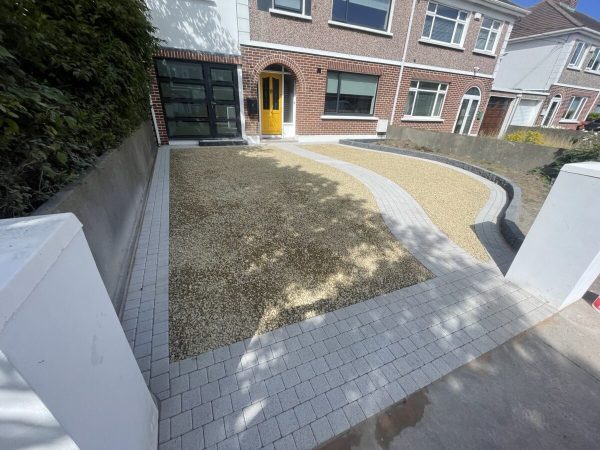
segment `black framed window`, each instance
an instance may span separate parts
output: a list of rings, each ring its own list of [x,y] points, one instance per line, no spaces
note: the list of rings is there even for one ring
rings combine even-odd
[[[325,114],[373,115],[375,104],[378,81],[378,76],[332,71],[328,71],[327,76],[327,80],[325,102]]]
[[[333,0],[332,13],[332,20],[379,30],[387,31],[389,20],[392,0]]]
[[[295,12],[303,15],[303,0],[273,0],[273,8],[282,10],[286,11]]]

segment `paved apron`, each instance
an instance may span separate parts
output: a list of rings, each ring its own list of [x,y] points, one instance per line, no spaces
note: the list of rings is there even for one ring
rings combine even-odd
[[[169,362],[168,333],[169,147],[159,150],[144,216],[122,324],[146,381],[160,402],[159,440],[161,449],[244,448],[310,449],[324,442],[499,345],[553,314],[555,310],[545,302],[504,279],[501,272],[510,262],[512,254],[498,233],[497,218],[505,202],[504,191],[492,183],[469,173],[490,188],[490,198],[478,217],[476,232],[497,264],[484,264],[477,261],[449,240],[431,221],[417,202],[397,184],[367,169],[305,150],[293,144],[280,144],[280,148],[337,168],[357,178],[368,187],[376,199],[386,223],[394,234],[411,253],[436,275],[433,279],[223,347],[174,363]]]

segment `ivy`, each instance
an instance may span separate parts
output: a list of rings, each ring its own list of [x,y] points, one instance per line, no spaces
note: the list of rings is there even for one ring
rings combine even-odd
[[[30,212],[93,164],[99,155],[116,146],[149,116],[149,67],[157,45],[144,0],[13,0],[0,2],[0,217],[13,217]]]

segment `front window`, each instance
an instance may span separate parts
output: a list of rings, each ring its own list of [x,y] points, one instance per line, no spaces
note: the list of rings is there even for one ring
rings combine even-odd
[[[588,47],[584,42],[577,42],[574,52],[569,63],[569,67],[574,68],[580,68],[586,51]]]
[[[409,90],[409,96],[405,111],[405,115],[415,117],[440,117],[445,98],[447,91],[448,85],[442,83],[423,81],[412,81]]]
[[[476,44],[476,49],[483,51],[490,52],[494,52],[496,48],[501,26],[501,22],[499,21],[488,18],[484,18],[480,31]]]
[[[378,81],[378,76],[330,71],[328,70],[325,103],[325,114],[343,114],[366,115],[373,115]]]
[[[573,97],[565,114],[564,119],[567,120],[577,120],[583,107],[585,103],[586,99],[585,97]]]
[[[600,71],[600,47],[599,47],[594,50],[594,51],[592,56],[588,64],[587,69],[593,71]]]
[[[391,0],[333,0],[332,15],[332,19],[335,21],[381,30],[387,31],[389,21]]]
[[[422,39],[463,46],[464,39],[468,14],[467,12],[432,2],[429,2],[426,18],[422,35]]]
[[[305,15],[310,16],[311,13],[310,8],[310,2],[305,2],[305,0],[273,0],[273,7],[274,9],[286,11]]]

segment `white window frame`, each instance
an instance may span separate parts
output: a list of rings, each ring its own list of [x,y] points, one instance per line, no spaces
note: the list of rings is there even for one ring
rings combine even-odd
[[[272,0],[271,5],[269,12],[273,14],[280,15],[288,16],[308,20],[312,20],[311,11],[306,12],[306,0],[301,0],[301,12],[276,6],[275,4],[275,0]],[[312,8],[312,1],[311,6]]]
[[[389,0],[389,8],[387,14],[387,21],[385,29],[374,28],[363,25],[355,24],[351,22],[346,22],[333,19],[333,0],[331,0],[330,20],[327,22],[331,25],[364,31],[390,36],[392,36],[391,29],[394,9],[396,0]]]
[[[448,95],[448,84],[439,81],[419,80],[412,80],[409,89],[407,99],[407,107],[410,100],[410,92],[415,92],[415,98],[410,113],[405,113],[403,119],[441,119],[446,99]],[[441,105],[439,109],[439,115],[423,116],[417,116],[413,115],[419,92],[423,92],[436,93],[436,98],[432,110],[434,112],[440,100],[440,97],[443,93],[443,97]],[[422,82],[437,83],[438,85],[437,90],[425,89],[421,88],[420,86]],[[416,87],[411,86],[414,82],[418,83]],[[443,85],[445,89],[441,89]]]
[[[503,21],[499,20],[489,17],[484,16],[481,22],[482,24],[480,28],[478,36],[475,42],[475,52],[490,54],[496,54],[497,46],[501,36],[503,28]],[[482,49],[477,48],[477,43],[481,34],[482,30],[488,30],[488,36],[484,48]],[[496,35],[492,50],[487,50],[488,44],[492,33],[496,33]],[[490,28],[483,27],[485,20],[491,20],[492,22]],[[493,28],[495,23],[499,24],[497,29]]]
[[[573,54],[572,54],[568,64],[568,68],[573,69],[577,69],[577,70],[581,69],[583,63],[585,59],[585,56],[589,48],[588,44],[582,41],[576,41],[575,48]],[[577,59],[573,64],[573,60],[577,55]]]
[[[427,6],[426,15],[421,36],[420,41],[458,48],[464,49],[464,44],[467,33],[471,15],[468,11],[452,6],[446,5],[442,3],[431,1],[430,0]],[[442,41],[431,38],[437,17],[445,20],[454,21],[454,28],[451,42]],[[437,15],[437,7],[441,5],[458,11],[458,17],[455,19]],[[454,43],[454,40],[458,24],[463,24],[463,31],[461,37],[460,43]],[[428,16],[433,18],[429,36],[424,36],[426,20]],[[465,12],[466,16],[465,20],[460,19],[460,14]],[[435,4],[435,11],[430,11],[430,6]]]
[[[551,128],[554,121],[562,103],[562,97],[560,94],[553,97],[550,101],[544,113],[544,116],[541,122],[541,126],[547,128]],[[551,116],[549,116],[550,111],[553,103],[557,104]],[[543,124],[549,119],[546,125]]]
[[[600,74],[600,47],[595,47],[597,48],[594,48],[592,56],[588,62],[585,70],[589,72],[596,73]],[[592,69],[591,67],[598,62],[598,66],[596,69]]]
[[[562,119],[561,118],[561,122],[577,122],[581,113],[587,102],[588,98],[580,96],[573,96],[571,99]],[[570,118],[567,118],[567,114],[568,114],[572,107],[574,102],[579,99],[581,100],[577,108],[576,108],[574,116]]]

